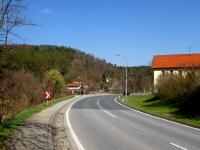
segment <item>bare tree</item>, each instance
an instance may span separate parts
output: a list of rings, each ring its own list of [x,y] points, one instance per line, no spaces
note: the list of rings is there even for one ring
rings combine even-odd
[[[24,0],[2,0],[1,5],[1,12],[0,29],[0,44],[3,44],[4,46],[4,50],[5,50],[7,46],[10,41],[10,38],[15,38],[22,39],[19,35],[14,32],[14,29],[19,26],[28,25],[32,25],[34,24],[27,20],[26,20],[24,16],[23,17],[23,12],[25,8],[25,4]]]

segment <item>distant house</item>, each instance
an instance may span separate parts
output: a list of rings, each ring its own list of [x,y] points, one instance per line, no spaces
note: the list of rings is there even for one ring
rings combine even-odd
[[[200,53],[196,53],[198,54],[185,54],[167,55],[158,55],[154,56],[152,64],[152,68],[154,72],[154,85],[158,84],[157,83],[157,80],[160,75],[167,73],[171,73],[175,74],[179,73],[183,74],[186,71],[190,69],[200,69]]]
[[[84,89],[82,83],[80,82],[69,82],[71,83],[67,83],[66,86],[66,91],[68,95],[79,94],[83,95],[82,94],[84,93]]]

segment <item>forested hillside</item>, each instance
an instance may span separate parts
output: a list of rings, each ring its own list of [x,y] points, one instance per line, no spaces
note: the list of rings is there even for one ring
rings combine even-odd
[[[96,91],[100,91],[120,93],[124,91],[125,79],[125,67],[118,67],[105,61],[75,49],[68,47],[45,45],[36,46],[34,45],[10,45],[5,52],[2,46],[0,52],[0,101],[1,99],[0,108],[0,121],[4,115],[11,116],[33,105],[44,101],[43,95],[45,90],[49,90],[52,91],[54,97],[58,97],[65,94],[65,83],[73,81],[78,81],[88,86],[87,92]],[[152,86],[152,75],[151,68],[147,66],[142,66],[140,67],[129,67],[128,70],[129,74],[128,78],[129,92],[147,92],[151,90]]]

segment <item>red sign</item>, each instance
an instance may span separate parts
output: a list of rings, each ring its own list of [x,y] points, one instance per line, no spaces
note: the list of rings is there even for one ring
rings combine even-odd
[[[50,91],[46,91],[45,93],[45,97],[47,100],[51,100],[51,96]]]

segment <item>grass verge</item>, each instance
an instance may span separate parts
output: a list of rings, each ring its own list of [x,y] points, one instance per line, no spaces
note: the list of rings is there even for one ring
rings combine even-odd
[[[31,117],[33,115],[45,109],[54,105],[59,102],[72,98],[74,96],[68,96],[64,97],[55,99],[51,99],[53,100],[49,101],[48,106],[47,106],[46,102],[33,106],[29,108],[17,115],[13,118],[10,119],[2,124],[0,124],[0,143],[4,141],[7,137],[11,135],[13,130],[14,129],[20,125],[27,119]]]
[[[163,101],[159,99],[154,99],[154,97],[151,93],[150,95],[134,96],[129,96],[127,102],[122,102],[121,98],[120,101],[120,102],[130,107],[141,111],[149,114],[163,118],[177,122],[195,127],[200,128],[200,116],[189,116],[180,112],[178,108],[173,104],[166,101]]]

